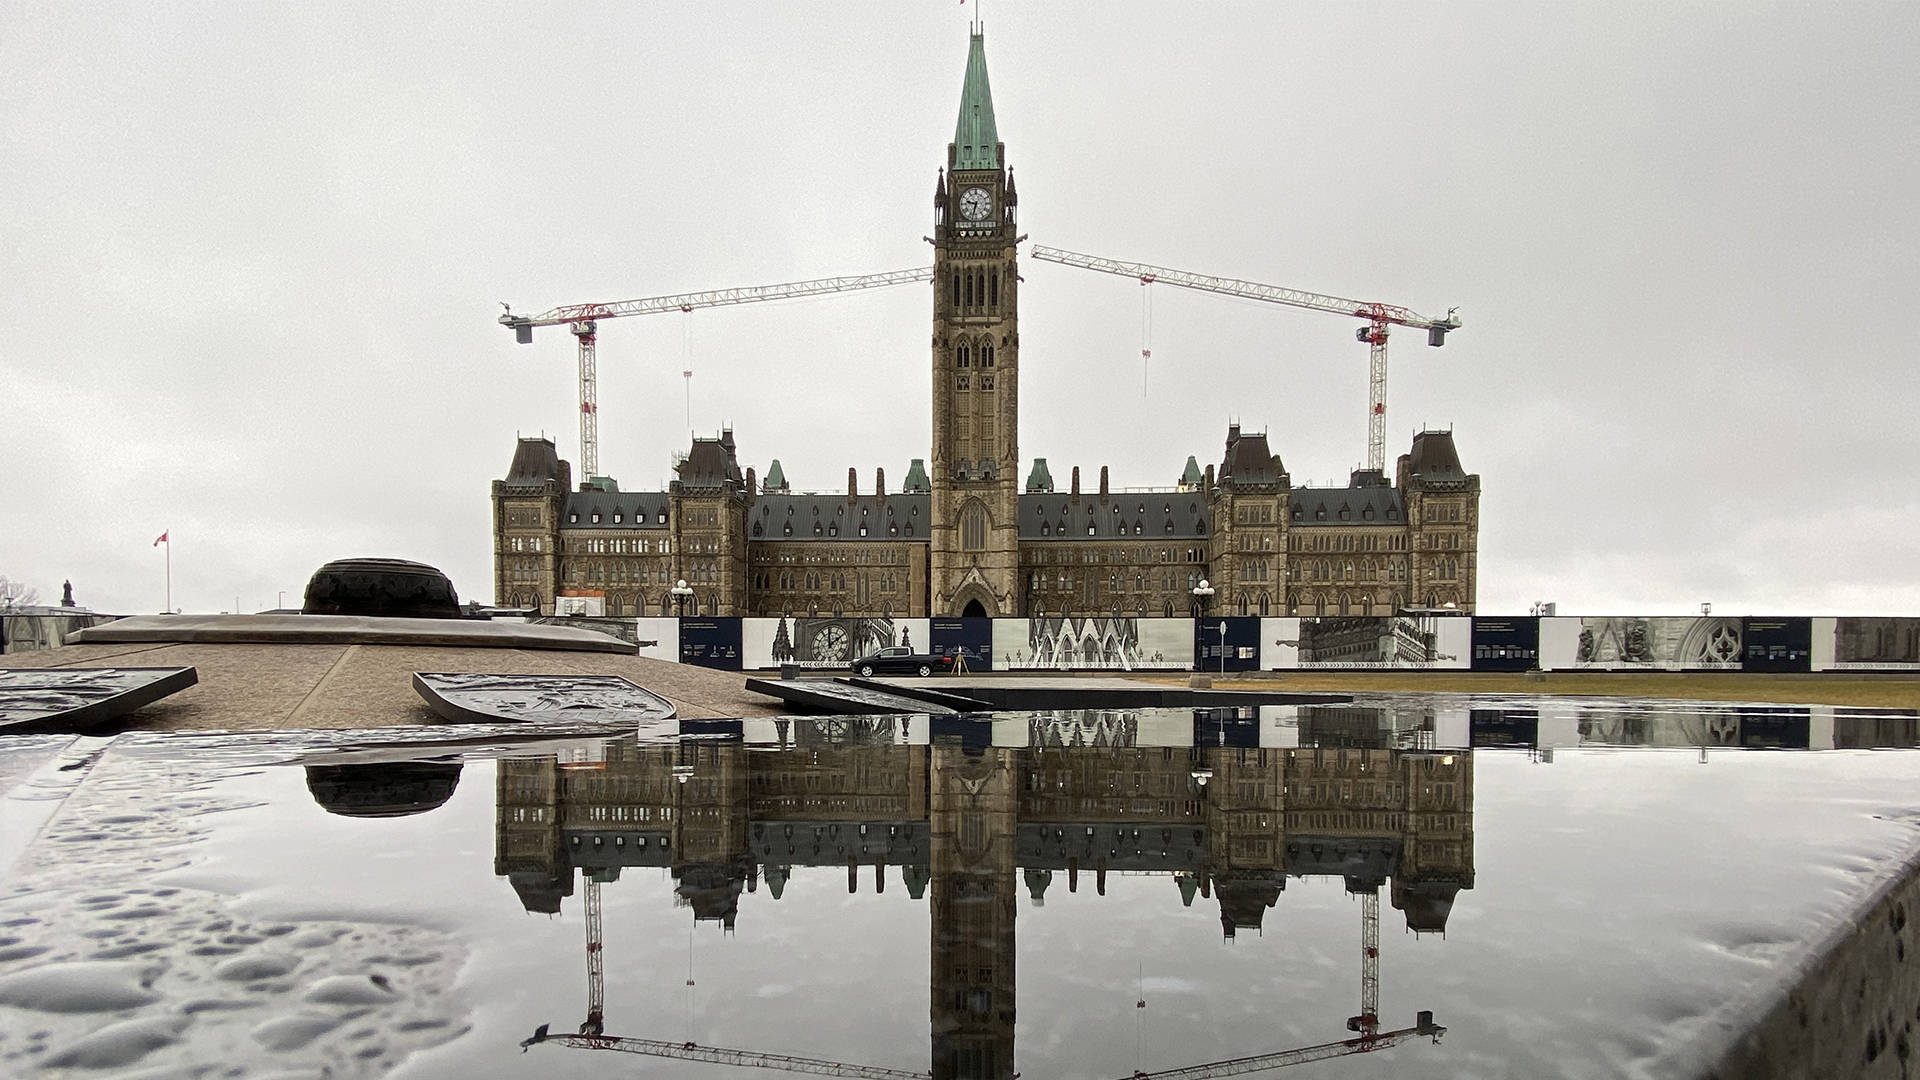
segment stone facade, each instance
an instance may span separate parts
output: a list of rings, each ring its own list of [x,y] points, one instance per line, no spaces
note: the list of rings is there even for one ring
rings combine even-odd
[[[739,463],[732,431],[694,441],[667,492],[622,493],[612,481],[594,477],[572,491],[569,468],[548,439],[521,439],[506,479],[494,482],[495,603],[553,614],[559,595],[599,596],[606,615],[844,615],[1021,617],[1039,615],[1380,615],[1407,608],[1475,609],[1480,482],[1462,468],[1450,431],[1419,432],[1390,479],[1377,471],[1356,470],[1345,487],[1296,487],[1265,435],[1230,426],[1220,464],[1200,470],[1191,457],[1177,484],[1164,488],[1112,490],[1102,466],[1097,491],[1083,493],[1076,466],[1067,493],[1058,492],[1043,458],[1020,485],[1017,191],[994,121],[981,37],[972,37],[959,122],[935,186],[930,470],[915,458],[901,493],[888,495],[883,471],[865,496],[850,468],[845,496],[792,494],[776,459],[764,491]],[[693,592],[683,607],[670,590],[682,579]],[[1203,601],[1193,591],[1204,579],[1215,593]]]

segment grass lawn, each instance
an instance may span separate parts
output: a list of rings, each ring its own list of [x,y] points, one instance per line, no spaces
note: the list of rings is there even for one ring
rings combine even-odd
[[[1647,673],[1548,672],[1543,678],[1522,673],[1420,672],[1367,671],[1363,672],[1290,671],[1214,676],[1214,687],[1221,689],[1262,689],[1359,693],[1386,692],[1511,693],[1860,706],[1920,709],[1920,675],[1865,676],[1849,674]],[[1151,682],[1185,686],[1186,675],[1138,677]]]

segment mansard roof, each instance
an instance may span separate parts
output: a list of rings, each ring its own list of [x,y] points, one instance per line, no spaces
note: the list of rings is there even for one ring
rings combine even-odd
[[[1462,466],[1450,431],[1423,431],[1415,435],[1409,457],[1409,472],[1430,480],[1464,479],[1466,474]]]
[[[1031,493],[1019,496],[1019,538],[1021,542],[1128,539],[1133,540],[1199,539],[1208,536],[1208,507],[1204,498],[1197,492],[1156,491],[1115,493],[1108,496]]]
[[[976,30],[971,36],[960,108],[953,145],[953,169],[999,169],[998,140],[984,51],[983,35]]]
[[[522,438],[517,441],[514,455],[504,482],[510,487],[541,486],[552,480],[563,487],[570,487],[570,470],[567,463],[559,459],[553,440],[544,437]]]
[[[1294,488],[1291,493],[1290,524],[1295,527],[1350,525],[1405,525],[1405,512],[1400,493],[1394,488],[1370,484],[1365,486],[1338,488]]]
[[[737,461],[732,431],[724,431],[719,438],[694,438],[689,456],[675,467],[679,478],[674,482],[685,487],[699,489],[720,487],[730,484],[744,486],[744,477]]]
[[[562,529],[640,529],[667,530],[668,522],[662,518],[669,513],[669,496],[663,492],[628,492],[589,490],[570,493],[567,497],[561,520]]]
[[[930,495],[902,493],[890,496],[829,494],[762,494],[748,510],[748,541],[927,541],[931,518]],[[862,524],[868,529],[864,537],[860,531]]]
[[[1284,467],[1277,455],[1272,454],[1265,433],[1242,433],[1238,424],[1231,424],[1228,431],[1225,455],[1217,477],[1219,485],[1224,488],[1241,488],[1278,485],[1284,482]]]

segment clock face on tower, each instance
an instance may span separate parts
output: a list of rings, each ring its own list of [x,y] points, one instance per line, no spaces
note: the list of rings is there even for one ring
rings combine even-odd
[[[972,186],[963,193],[960,200],[960,210],[963,217],[970,222],[980,222],[986,220],[992,209],[992,197],[986,189]]]

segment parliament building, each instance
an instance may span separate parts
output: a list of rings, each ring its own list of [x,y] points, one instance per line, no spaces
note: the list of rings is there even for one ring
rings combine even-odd
[[[1265,434],[1229,426],[1219,462],[1202,467],[1190,456],[1176,483],[1151,491],[1111,489],[1104,465],[1096,485],[1083,486],[1076,466],[1062,491],[1043,458],[1024,469],[1017,442],[1020,371],[1017,191],[995,123],[981,35],[971,37],[956,133],[934,187],[931,456],[913,461],[892,493],[880,468],[865,493],[850,467],[845,493],[794,493],[775,458],[763,477],[741,466],[732,431],[694,440],[666,492],[625,492],[606,476],[574,479],[550,438],[521,438],[505,478],[492,482],[496,604],[555,614],[557,597],[595,597],[605,615],[1000,617],[1109,614],[1182,618],[1194,612],[1199,581],[1214,587],[1208,613],[1243,615],[1387,615],[1408,607],[1475,610],[1479,477],[1463,471],[1450,431],[1421,431],[1390,476],[1357,469],[1345,487],[1296,487]],[[671,590],[682,579],[693,592],[682,607]]]

